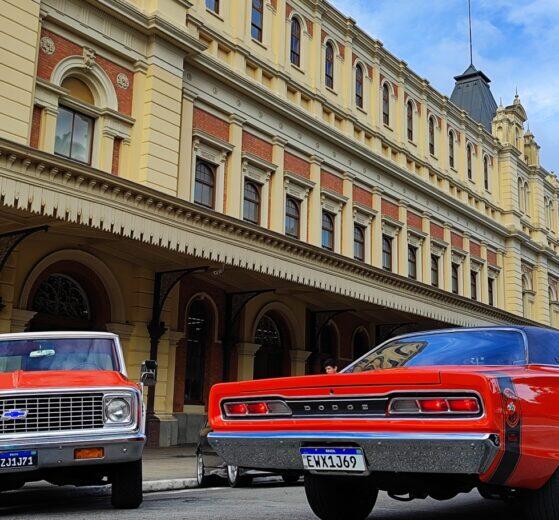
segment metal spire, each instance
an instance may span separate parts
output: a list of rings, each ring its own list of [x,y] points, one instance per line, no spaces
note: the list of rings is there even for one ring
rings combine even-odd
[[[468,8],[469,30],[469,36],[470,58],[470,64],[473,65],[473,51],[472,30],[472,26],[471,5],[471,0],[468,0]]]

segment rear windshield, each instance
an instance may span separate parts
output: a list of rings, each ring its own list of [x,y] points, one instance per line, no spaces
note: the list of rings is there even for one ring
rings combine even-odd
[[[119,369],[118,359],[116,354],[116,350],[113,340],[102,338],[81,338],[77,339],[67,338],[65,339],[0,340],[0,372],[10,372],[18,370],[29,371],[84,370],[104,370],[115,371]]]
[[[526,354],[523,335],[517,331],[491,330],[443,332],[439,333],[429,333],[410,336],[392,341],[378,347],[346,368],[344,372],[357,372],[404,367],[415,367],[445,365],[471,365],[475,366],[492,365],[502,366],[526,364]]]

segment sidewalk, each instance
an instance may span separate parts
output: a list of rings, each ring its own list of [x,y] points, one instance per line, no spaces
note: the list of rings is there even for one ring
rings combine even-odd
[[[196,475],[196,468],[195,445],[186,445],[167,448],[145,448],[143,458],[143,470],[144,492],[150,492],[189,488],[197,486]]]

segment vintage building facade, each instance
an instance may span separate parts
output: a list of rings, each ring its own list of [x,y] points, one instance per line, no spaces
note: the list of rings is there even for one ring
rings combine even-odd
[[[527,117],[518,97],[508,107],[494,105],[486,76],[472,66],[458,78],[451,102],[324,0],[2,0],[0,15],[4,34],[0,64],[0,330],[95,329],[120,333],[130,372],[137,375],[142,359],[157,356],[160,378],[148,406],[153,410],[151,442],[166,445],[195,440],[210,385],[221,380],[301,374],[318,371],[326,356],[348,362],[372,344],[400,332],[441,326],[536,322],[548,326],[558,325],[559,229],[557,180],[539,164],[537,142],[523,127]]]

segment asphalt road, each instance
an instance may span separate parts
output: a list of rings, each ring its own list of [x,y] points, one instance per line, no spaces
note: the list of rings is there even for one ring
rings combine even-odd
[[[69,518],[82,519],[135,519],[139,518],[162,519],[227,520],[263,519],[270,520],[311,520],[315,518],[308,506],[302,485],[288,486],[274,482],[264,482],[245,489],[232,489],[225,487],[145,494],[144,503],[140,509],[131,511],[116,511],[111,508],[109,497],[98,489],[48,488],[2,493],[0,500],[0,516],[7,518],[30,519]],[[521,520],[516,507],[499,502],[483,500],[475,491],[468,495],[462,495],[451,501],[441,502],[430,500],[398,503],[381,493],[371,519],[376,520],[412,520],[416,519],[453,520]]]

